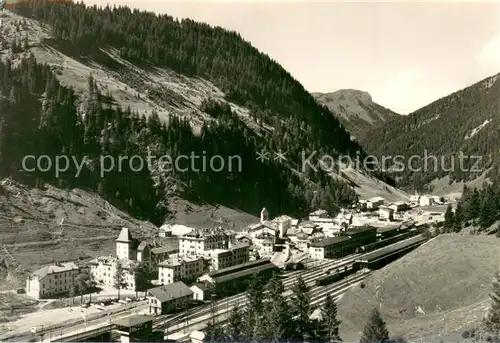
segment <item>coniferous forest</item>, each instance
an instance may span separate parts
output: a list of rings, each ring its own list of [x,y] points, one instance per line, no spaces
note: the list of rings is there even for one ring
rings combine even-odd
[[[122,7],[100,9],[72,3],[27,1],[14,8],[19,14],[37,19],[49,25],[55,38],[46,44],[64,45],[66,54],[93,56],[100,47],[113,47],[120,51],[122,57],[137,64],[162,66],[186,75],[206,78],[224,90],[227,100],[246,106],[255,120],[273,127],[258,134],[243,124],[229,106],[210,99],[204,101],[200,109],[213,118],[204,124],[199,134],[194,134],[187,119],[170,118],[168,124],[160,120],[156,112],[145,118],[129,108],[118,108],[110,95],[103,95],[89,74],[87,95],[79,100],[72,90],[59,84],[54,72],[46,65],[38,64],[33,56],[23,58],[21,63],[15,66],[9,59],[0,65],[0,176],[10,176],[40,188],[47,182],[63,187],[81,187],[97,191],[106,199],[136,216],[160,224],[168,215],[168,201],[173,196],[179,195],[192,201],[211,202],[257,214],[264,205],[272,214],[285,213],[301,215],[320,207],[333,211],[356,200],[354,190],[344,182],[333,179],[321,171],[300,173],[302,154],[353,155],[361,150],[330,112],[316,102],[310,94],[279,65],[244,41],[236,33],[187,20],[177,21],[170,17],[132,10]],[[155,156],[206,155],[241,156],[242,170],[216,172],[193,170],[160,172],[156,166],[133,172],[126,163],[123,170],[114,170],[101,177],[99,158],[104,155],[119,156],[146,156],[148,152]],[[57,177],[53,171],[28,173],[21,168],[23,157],[28,155],[71,156],[80,161],[86,158],[84,168],[77,178],[74,165]],[[288,151],[286,164],[270,160],[263,163],[256,160],[260,149]],[[23,52],[23,43],[12,41],[11,48],[18,52]]]

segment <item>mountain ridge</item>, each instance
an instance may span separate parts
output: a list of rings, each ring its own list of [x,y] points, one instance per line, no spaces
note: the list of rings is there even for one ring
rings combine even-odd
[[[360,142],[368,152],[377,156],[387,155],[392,156],[402,155],[407,157],[414,156],[427,157],[430,161],[425,169],[422,160],[415,162],[415,169],[422,169],[412,171],[407,169],[395,174],[401,186],[422,190],[435,180],[450,176],[450,182],[469,182],[485,174],[491,182],[499,177],[500,155],[500,146],[494,138],[500,133],[500,125],[498,117],[500,110],[500,72],[434,101],[408,115],[395,118],[383,125],[369,130],[366,136],[360,138]],[[462,167],[458,167],[461,153],[464,160]],[[431,155],[437,158],[431,160]]]
[[[318,102],[328,107],[354,137],[359,137],[372,128],[382,125],[386,122],[400,115],[374,102],[370,94],[365,91],[354,89],[341,89],[334,92],[328,93],[320,93],[318,92],[312,93]]]
[[[361,149],[332,117],[326,109],[316,104],[312,96],[299,106],[314,114],[311,123],[307,125],[305,112],[299,119],[282,115],[278,105],[262,104],[247,101],[243,104],[226,83],[224,90],[206,78],[179,72],[153,62],[142,63],[129,56],[134,53],[122,47],[101,46],[96,49],[76,47],[67,39],[58,38],[53,31],[62,26],[57,22],[67,14],[68,6],[89,16],[114,13],[115,16],[151,16],[145,12],[141,14],[126,9],[90,8],[81,5],[47,3],[48,8],[60,14],[52,25],[36,22],[32,16],[20,17],[16,14],[5,14],[3,30],[3,60],[11,59],[13,63],[23,65],[23,59],[33,53],[38,63],[46,63],[61,86],[74,90],[79,114],[104,110],[110,125],[106,130],[102,125],[101,133],[111,134],[112,145],[123,144],[114,126],[120,126],[115,117],[124,111],[142,132],[130,132],[129,143],[150,144],[152,131],[162,135],[171,123],[185,131],[187,123],[193,130],[193,141],[210,139],[230,152],[235,152],[235,144],[223,141],[222,137],[245,137],[247,148],[246,168],[252,169],[252,181],[234,189],[234,200],[224,200],[228,192],[210,191],[208,199],[200,199],[201,194],[206,195],[206,187],[214,187],[216,182],[207,183],[207,175],[185,174],[168,175],[164,178],[156,172],[141,176],[152,190],[165,187],[160,193],[176,194],[180,191],[190,201],[201,201],[238,208],[246,212],[256,214],[265,206],[275,213],[298,211],[304,213],[315,207],[326,207],[332,209],[355,200],[355,192],[349,185],[350,181],[342,177],[332,178],[319,175],[310,175],[312,182],[305,183],[291,171],[300,169],[300,155],[317,149],[319,153],[348,154]],[[152,206],[138,204],[129,197],[130,190],[120,190],[117,174],[103,184],[96,179],[85,185],[105,194],[113,203],[113,197],[121,207]],[[291,170],[272,161],[262,165],[249,164],[258,150],[264,148],[274,150],[288,147],[287,164]],[[268,194],[258,170],[274,173],[284,180],[281,187],[274,179],[274,185],[281,188],[283,193]],[[363,179],[376,189],[376,194],[395,193],[366,175]],[[34,2],[32,8],[27,1],[20,10],[31,11],[40,16],[45,10],[41,2]],[[89,122],[76,124],[85,135],[97,135],[96,140],[103,142],[96,129],[89,132]],[[323,131],[321,123],[326,123],[326,127],[338,125],[334,131],[340,134],[333,141],[329,132]],[[204,31],[208,26],[187,20],[182,22],[182,28],[200,24]],[[233,203],[235,199],[251,198],[251,204]],[[165,152],[164,142],[152,149],[160,154]],[[166,22],[178,29],[180,24],[166,17]],[[226,175],[229,180],[239,180],[241,174]],[[223,176],[213,174],[211,177],[225,183]],[[193,184],[193,178],[204,184],[201,188]],[[179,153],[175,147],[167,149],[167,153]],[[240,39],[236,33],[229,33],[231,39]],[[67,38],[77,33],[68,30]],[[251,191],[252,197],[241,196]],[[219,134],[212,130],[223,130],[224,134]],[[157,201],[154,193],[149,200]],[[294,93],[304,88],[296,86]],[[268,174],[266,182],[273,182]],[[225,35],[219,28],[214,30]],[[98,122],[103,122],[96,113]],[[180,145],[172,141],[167,144]],[[283,198],[291,202],[287,205]],[[101,27],[98,21],[94,26]]]

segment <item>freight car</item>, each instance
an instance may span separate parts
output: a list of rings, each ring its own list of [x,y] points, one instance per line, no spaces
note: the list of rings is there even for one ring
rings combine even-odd
[[[406,232],[389,238],[380,240],[376,242],[365,245],[361,247],[361,252],[365,253],[373,251],[377,249],[382,248],[389,245],[405,239],[410,237],[415,234],[411,232]]]
[[[316,285],[318,286],[322,286],[330,284],[334,282],[337,282],[341,280],[354,273],[355,273],[355,270],[351,267],[349,268],[342,268],[337,272],[328,274],[316,280]]]

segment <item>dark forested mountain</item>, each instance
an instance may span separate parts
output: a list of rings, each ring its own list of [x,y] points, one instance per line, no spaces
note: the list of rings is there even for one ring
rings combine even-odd
[[[319,103],[324,105],[330,109],[337,117],[347,130],[356,137],[361,137],[364,133],[373,128],[377,127],[394,118],[399,115],[394,112],[374,102],[369,93],[358,90],[348,89],[344,89],[331,93],[312,93]]]
[[[488,78],[436,101],[407,116],[396,117],[384,125],[373,129],[359,139],[368,152],[380,156],[385,155],[387,159],[401,155],[407,166],[411,156],[420,156],[411,160],[413,171],[406,167],[404,171],[394,173],[400,177],[399,185],[420,189],[434,179],[449,175],[453,181],[466,181],[474,179],[490,168],[489,175],[492,179],[499,177],[500,149],[500,82],[499,74]],[[462,166],[460,166],[460,155],[462,151]],[[388,161],[386,167],[390,165]]]
[[[107,49],[118,51],[121,59],[151,70],[157,66],[169,69],[186,76],[208,79],[225,93],[225,100],[249,108],[249,116],[259,127],[255,130],[245,124],[228,103],[208,98],[203,100],[198,109],[209,117],[195,134],[188,118],[169,117],[167,125],[154,110],[146,117],[129,108],[119,106],[111,93],[103,93],[92,75],[87,75],[88,83],[84,96],[79,99],[71,88],[60,83],[57,77],[59,71],[37,61],[31,52],[29,39],[15,34],[8,42],[3,38],[0,44],[10,49],[4,62],[0,64],[0,176],[10,175],[39,187],[46,181],[64,187],[84,187],[98,191],[102,196],[139,217],[160,223],[168,215],[166,203],[170,195],[178,194],[190,200],[214,202],[256,214],[264,205],[273,213],[286,212],[300,215],[313,208],[324,207],[333,211],[339,205],[351,203],[356,197],[354,190],[344,182],[331,178],[321,171],[301,175],[301,156],[317,151],[318,155],[353,155],[361,150],[328,109],[318,104],[312,96],[278,64],[243,40],[238,34],[189,20],[178,21],[166,15],[160,16],[123,7],[101,9],[80,4],[45,1],[25,1],[10,9],[23,16],[43,22],[50,29],[52,38],[42,43],[65,52],[66,56],[96,61],[119,73],[123,66],[102,53]],[[169,155],[174,161],[181,156],[239,156],[242,162],[241,171],[237,166],[221,171],[190,169],[162,171],[157,164],[137,171],[128,165],[121,169],[103,173],[102,156],[142,156],[146,161],[148,152],[155,156]],[[79,177],[75,177],[76,167],[71,167],[58,177],[53,171],[28,173],[21,168],[23,159],[27,155],[56,157],[65,154],[86,163]],[[286,150],[286,163],[271,159],[263,163],[256,159],[263,148],[269,151]],[[14,31],[21,32],[22,22]]]

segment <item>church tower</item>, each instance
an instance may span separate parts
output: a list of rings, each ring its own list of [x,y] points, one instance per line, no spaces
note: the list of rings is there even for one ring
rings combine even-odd
[[[260,214],[260,222],[263,223],[263,222],[268,220],[269,215],[267,209],[265,208],[263,208]]]
[[[116,254],[119,259],[128,260],[130,260],[132,256],[131,257],[132,249],[132,239],[129,232],[129,229],[124,227],[121,231],[116,241]]]

